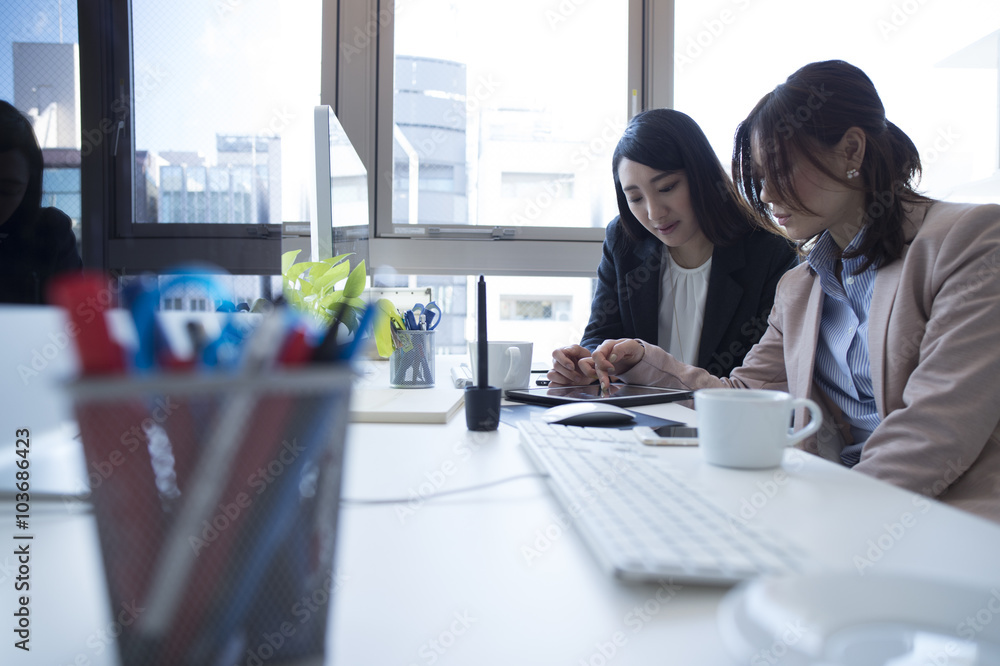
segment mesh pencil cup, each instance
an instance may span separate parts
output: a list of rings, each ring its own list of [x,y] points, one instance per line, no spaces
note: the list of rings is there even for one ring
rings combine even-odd
[[[353,372],[344,366],[273,372],[260,377],[190,374],[87,378],[70,385],[88,469],[108,469],[108,474],[92,484],[91,493],[113,617],[124,617],[122,608],[140,609],[120,626],[117,642],[122,666],[193,666],[320,658],[326,653],[326,627],[335,578],[333,563],[343,450]]]
[[[390,356],[390,386],[394,388],[420,388],[433,387],[435,382],[435,354],[434,331],[408,330],[395,333],[399,344]]]

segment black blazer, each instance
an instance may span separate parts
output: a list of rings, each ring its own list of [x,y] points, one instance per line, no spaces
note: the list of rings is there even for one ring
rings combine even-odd
[[[50,278],[65,271],[80,271],[82,264],[77,248],[70,218],[58,209],[42,207],[34,221],[13,217],[0,226],[0,303],[46,304],[46,291]]]
[[[729,247],[716,247],[713,253],[697,365],[717,376],[727,376],[733,368],[740,366],[749,349],[758,341],[767,327],[767,318],[773,304],[777,283],[783,273],[797,264],[796,254],[790,241],[763,230],[754,230]],[[661,285],[660,270],[662,242],[651,236],[637,242],[629,240],[617,216],[607,227],[590,320],[585,330],[581,344],[592,351],[606,339],[637,338],[656,344],[658,336],[658,317]]]

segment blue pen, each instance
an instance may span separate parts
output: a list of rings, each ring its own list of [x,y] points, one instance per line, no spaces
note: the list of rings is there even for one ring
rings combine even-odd
[[[158,323],[156,317],[156,311],[159,303],[160,293],[156,278],[148,276],[140,276],[137,280],[126,287],[124,295],[136,330],[138,345],[132,358],[132,367],[139,371],[150,371],[155,367],[157,360],[157,350],[158,338],[162,338],[162,332],[158,332]]]

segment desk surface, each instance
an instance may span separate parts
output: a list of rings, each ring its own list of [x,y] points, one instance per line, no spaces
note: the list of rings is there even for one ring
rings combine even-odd
[[[466,494],[423,500],[431,491],[461,488],[534,471],[520,447],[516,431],[505,425],[493,434],[470,433],[458,417],[446,426],[351,425],[344,493],[346,499],[414,498],[408,505],[346,505],[342,508],[334,606],[329,638],[333,646],[328,664],[596,664],[613,649],[615,665],[661,663],[666,650],[673,663],[732,666],[716,627],[716,611],[726,588],[621,583],[601,570],[572,529],[563,527],[562,512],[539,478],[527,478]],[[1000,584],[995,555],[1000,549],[1000,529],[977,518],[922,499],[805,454],[790,452],[781,471],[740,472],[704,466],[694,449],[666,450],[689,475],[711,485],[730,510],[739,515],[743,499],[760,508],[748,519],[764,527],[784,524],[797,539],[820,540],[830,550],[829,564],[856,571],[859,556],[871,562],[864,572],[904,572],[965,582],[987,590]],[[5,664],[118,664],[112,645],[115,624],[106,604],[92,516],[70,502],[37,511],[32,567],[33,654],[24,656],[7,644],[0,647]],[[14,557],[3,559],[3,610],[13,612]],[[675,405],[645,408],[667,417],[685,417],[685,409]],[[796,503],[763,501],[768,492],[787,493]],[[909,526],[889,543],[886,538],[905,517]],[[725,477],[730,490],[719,493],[719,477]],[[871,543],[889,546],[872,552]]]
[[[526,479],[465,495],[420,501],[433,488],[460,488],[533,471],[514,429],[503,424],[495,434],[470,433],[458,419],[445,427],[412,429],[409,441],[400,441],[395,427],[368,425],[351,431],[345,498],[415,497],[412,506],[346,506],[343,511],[339,564],[340,583],[333,620],[334,663],[431,664],[604,663],[593,657],[614,648],[614,664],[660,664],[667,649],[672,664],[731,665],[716,628],[716,609],[726,589],[672,585],[624,584],[600,569],[572,528],[564,528],[563,513],[540,479]],[[714,493],[727,510],[764,529],[779,529],[800,543],[817,543],[826,554],[816,566],[860,573],[902,573],[959,581],[988,590],[1000,581],[995,555],[1000,544],[1000,527],[798,451],[789,451],[781,470],[731,471],[703,464],[696,448],[664,448],[657,451]],[[640,408],[657,416],[692,421],[694,413],[676,404]]]
[[[520,446],[516,429],[504,424],[494,433],[467,432],[461,413],[445,425],[354,424],[349,427],[343,496],[349,500],[411,498],[408,504],[382,505],[344,504],[341,515],[328,664],[637,664],[665,663],[732,666],[717,631],[716,612],[726,588],[621,583],[600,569],[538,476],[472,492],[425,500],[425,495],[536,473]],[[782,469],[750,472],[716,468],[703,464],[696,449],[671,448],[657,450],[696,481],[711,487],[725,508],[764,529],[777,528],[800,542],[819,543],[826,554],[820,565],[862,573],[895,572],[959,581],[988,590],[1000,583],[995,553],[1000,552],[1000,527],[797,451],[789,451]],[[32,653],[15,650],[10,635],[0,647],[0,662],[17,664],[117,664],[112,642],[116,627],[107,603],[92,515],[73,502],[35,503],[32,551]],[[16,560],[6,546],[0,556],[0,609],[10,619],[15,603]],[[691,421],[694,413],[678,404],[637,408],[652,415]],[[4,514],[12,522],[13,509],[8,501]],[[10,545],[12,528],[0,535]],[[24,424],[41,432],[45,423]]]

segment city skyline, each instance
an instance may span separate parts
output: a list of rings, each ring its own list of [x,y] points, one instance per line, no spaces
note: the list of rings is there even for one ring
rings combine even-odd
[[[78,39],[77,5],[75,0],[3,0],[3,8],[0,12],[4,19],[3,47],[0,51],[0,72],[11,72],[13,68],[13,55],[11,45],[15,42],[76,43]],[[13,102],[13,78],[0,77],[0,98]]]

